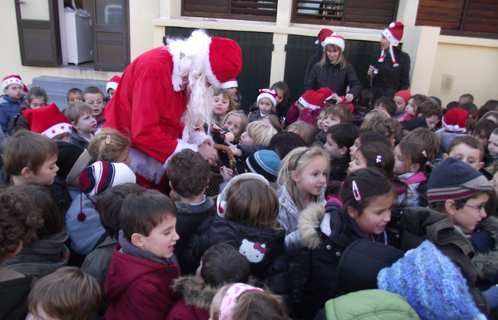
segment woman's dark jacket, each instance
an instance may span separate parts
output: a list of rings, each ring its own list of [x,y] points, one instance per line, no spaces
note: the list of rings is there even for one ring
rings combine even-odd
[[[388,50],[385,51],[385,58],[382,63],[378,61],[382,50],[378,50],[373,53],[370,64],[374,66],[379,71],[372,79],[372,91],[375,100],[384,95],[389,88],[395,93],[401,90],[409,89],[410,85],[410,80],[409,76],[410,68],[410,58],[408,54],[403,52],[399,54],[394,53],[399,66],[393,68],[391,56]]]
[[[317,90],[323,87],[329,87],[333,93],[337,93],[339,96],[343,96],[349,93],[353,94],[355,99],[356,99],[362,89],[362,85],[356,74],[354,67],[348,62],[343,70],[339,63],[332,65],[327,57],[325,66],[322,68],[319,64],[315,64],[306,80],[304,87],[304,91],[313,90]],[[346,90],[349,85],[349,91]]]

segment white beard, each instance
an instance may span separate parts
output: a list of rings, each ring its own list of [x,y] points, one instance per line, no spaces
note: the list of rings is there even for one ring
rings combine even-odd
[[[213,103],[213,85],[209,84],[220,85],[211,70],[209,62],[209,47],[211,40],[202,30],[195,30],[188,39],[168,39],[168,46],[164,49],[168,49],[173,58],[173,73],[171,76],[174,91],[179,91],[183,89],[188,97],[187,109],[183,112],[181,121],[184,126],[181,140],[188,141],[191,134],[203,124],[207,124],[210,129]]]

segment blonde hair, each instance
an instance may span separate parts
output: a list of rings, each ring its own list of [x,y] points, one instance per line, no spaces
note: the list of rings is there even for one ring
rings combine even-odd
[[[281,163],[277,181],[280,186],[284,186],[289,193],[295,204],[299,210],[303,210],[304,208],[301,201],[296,182],[291,179],[291,174],[294,170],[298,175],[304,167],[316,158],[320,156],[329,161],[329,156],[322,146],[314,146],[310,148],[300,147],[293,150],[283,159]],[[319,196],[311,196],[311,202],[315,202],[319,200]]]
[[[387,112],[381,109],[373,109],[366,114],[362,124],[361,127],[370,125],[370,123],[375,122],[377,122],[384,119],[389,119],[391,118]]]
[[[97,161],[118,162],[118,157],[123,150],[130,146],[130,142],[128,138],[119,132],[113,129],[107,128],[100,131],[91,141],[88,148],[91,158],[92,163]]]
[[[265,148],[269,146],[271,139],[277,132],[275,128],[268,124],[264,122],[260,121],[255,121],[248,124],[247,127],[247,131],[250,136],[253,140],[255,145],[259,145],[265,147]]]
[[[344,57],[343,52],[341,48],[335,45],[329,44],[330,45],[326,45],[323,51],[322,59],[318,62],[319,66],[323,69],[323,67],[327,64],[327,60],[331,61],[327,58],[327,50],[329,47],[333,47],[334,49],[339,51],[339,56],[337,60],[336,64],[340,64],[340,68],[341,70],[345,68],[346,66],[346,61]]]
[[[301,137],[307,146],[311,146],[315,141],[315,130],[313,126],[303,121],[297,121],[287,126],[286,131],[289,132],[295,132],[291,130],[293,130]]]
[[[238,135],[234,137],[234,139],[237,144],[241,134],[246,131],[247,126],[249,123],[248,117],[240,110],[233,110],[235,111],[231,111],[225,115],[224,120],[223,118],[222,126],[226,124],[228,117],[232,115],[240,118],[241,122]]]
[[[233,97],[227,89],[219,88],[220,87],[216,88],[215,88],[213,92],[213,97],[221,94],[223,97],[229,100],[229,107],[228,111],[230,111],[237,110],[239,106],[237,102],[236,103]]]
[[[101,296],[101,291],[98,283],[94,278],[75,267],[64,267],[57,270],[53,273],[42,278],[34,285],[28,297],[27,304],[30,312],[37,316],[37,307],[42,308],[45,313],[51,317],[59,319],[86,320],[91,319],[95,314],[100,306]]]

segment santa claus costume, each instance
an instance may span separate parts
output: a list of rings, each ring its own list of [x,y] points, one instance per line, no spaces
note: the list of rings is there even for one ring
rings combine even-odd
[[[167,46],[150,50],[135,59],[125,70],[113,97],[105,109],[105,127],[113,128],[130,137],[132,141],[130,150],[131,168],[137,175],[137,181],[146,187],[153,187],[163,185],[167,161],[171,155],[187,148],[198,151],[198,147],[210,138],[202,129],[203,123],[210,124],[212,104],[212,86],[217,86],[237,76],[241,69],[241,49],[233,40],[207,36],[203,30],[195,30],[188,39],[169,39]]]

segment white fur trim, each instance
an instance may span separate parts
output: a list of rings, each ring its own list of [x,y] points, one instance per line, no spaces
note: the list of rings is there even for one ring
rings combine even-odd
[[[201,145],[204,141],[208,139],[212,140],[212,137],[202,131],[196,131],[190,135],[188,143],[196,145],[197,147]]]
[[[322,43],[322,45],[325,49],[326,45],[334,45],[340,47],[343,52],[345,49],[345,40],[339,36],[335,35],[336,36],[332,35],[333,36],[327,37]]]
[[[238,87],[238,82],[235,80],[231,81],[225,82],[221,84],[221,88],[226,89],[232,88],[235,87],[239,88]]]
[[[383,30],[382,33],[385,37],[390,43],[393,46],[398,46],[400,42],[399,40],[395,39],[391,32],[388,28],[387,28]]]
[[[17,78],[13,77],[11,77],[6,79],[1,83],[2,85],[2,89],[4,89],[9,86],[7,85],[14,84],[18,84],[24,87],[24,85],[22,81]]]
[[[264,98],[268,98],[273,103],[273,107],[277,107],[275,106],[277,105],[275,97],[268,93],[263,93],[259,95],[258,94],[257,101],[258,105],[259,104],[260,100]]]
[[[113,82],[108,82],[106,85],[106,91],[107,93],[109,89],[112,89],[117,90],[118,84],[119,83]]]
[[[301,96],[298,100],[298,102],[302,105],[307,108],[310,108],[311,110],[315,110],[321,107],[319,106],[308,103],[305,99],[304,100]]]
[[[129,150],[129,157],[131,161],[129,166],[132,171],[137,174],[156,184],[160,182],[161,179],[165,173],[165,169],[161,163],[140,150],[130,147]]]
[[[466,128],[462,128],[458,126],[460,125],[449,125],[445,123],[444,119],[443,117],[442,122],[444,127],[449,131],[460,132],[464,133],[466,132]]]
[[[68,123],[62,122],[64,123],[59,123],[52,126],[41,133],[42,135],[46,136],[51,139],[58,135],[65,133],[71,133],[72,125]]]

